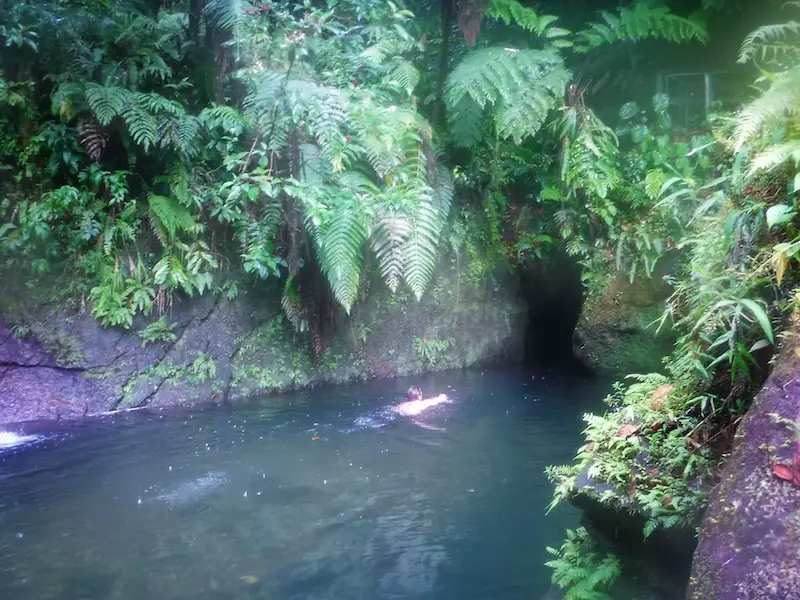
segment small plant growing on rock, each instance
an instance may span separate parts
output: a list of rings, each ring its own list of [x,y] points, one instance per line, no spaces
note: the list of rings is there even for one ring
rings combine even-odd
[[[174,332],[175,324],[168,324],[165,314],[156,321],[146,326],[139,334],[142,339],[142,348],[149,343],[158,342],[174,342],[177,338]]]
[[[432,367],[436,364],[439,359],[449,350],[450,346],[449,340],[444,340],[420,338],[416,337],[413,342],[414,351],[421,360]]]
[[[547,551],[555,558],[545,564],[553,570],[552,582],[562,590],[565,590],[564,600],[613,600],[609,594],[611,586],[621,573],[620,559],[611,553],[601,553],[596,544],[585,528],[579,528],[575,531],[567,530],[567,538],[559,550],[548,546]]]

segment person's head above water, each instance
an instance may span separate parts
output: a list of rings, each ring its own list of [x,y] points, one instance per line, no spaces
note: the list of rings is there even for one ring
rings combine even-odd
[[[421,400],[423,397],[423,392],[420,386],[414,386],[410,387],[407,392],[407,400],[410,401]]]

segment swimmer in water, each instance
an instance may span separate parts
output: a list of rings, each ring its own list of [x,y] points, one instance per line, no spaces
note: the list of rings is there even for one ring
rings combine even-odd
[[[422,389],[418,386],[413,386],[407,391],[407,401],[392,408],[393,411],[404,416],[415,416],[432,407],[440,404],[449,402],[448,397],[444,394],[440,394],[432,398],[424,399]]]

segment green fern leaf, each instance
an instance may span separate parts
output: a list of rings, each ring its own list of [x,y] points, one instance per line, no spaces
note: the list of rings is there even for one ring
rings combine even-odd
[[[377,217],[369,240],[378,263],[378,269],[381,276],[390,290],[394,293],[398,286],[404,271],[404,258],[403,249],[410,232],[410,225],[406,216],[401,214],[384,214]]]
[[[653,6],[638,2],[631,7],[620,8],[617,15],[603,11],[599,12],[603,23],[593,23],[585,30],[578,32],[575,37],[575,50],[580,53],[586,53],[602,45],[624,41],[639,41],[649,38],[660,39],[676,43],[693,41],[706,42],[708,38],[707,30],[704,24],[698,21],[677,16],[664,6]]]
[[[122,116],[130,134],[136,144],[142,146],[145,151],[155,144],[158,138],[158,123],[155,117],[144,109],[136,105],[127,107],[123,112]]]
[[[363,248],[369,233],[364,213],[360,210],[358,204],[345,200],[342,204],[331,206],[324,222],[317,225],[310,219],[306,218],[306,228],[310,230],[321,268],[327,279],[335,298],[349,313],[356,298],[363,264]]]
[[[800,110],[800,67],[795,67],[789,71],[778,74],[769,89],[741,110],[736,121],[736,127],[733,139],[736,153],[740,151],[744,145],[764,132],[767,124],[776,122],[790,115],[797,115]]]
[[[86,99],[91,109],[94,113],[99,124],[104,127],[110,124],[113,118],[121,115],[126,108],[133,99],[131,93],[126,89],[118,87],[108,86],[102,86],[91,83],[86,85]]]
[[[486,12],[487,16],[501,21],[507,25],[515,24],[525,30],[538,35],[550,38],[568,35],[569,31],[562,29],[549,27],[559,18],[552,15],[546,15],[540,16],[532,9],[524,6],[516,0],[492,0]],[[557,29],[552,36],[550,32]]]
[[[423,198],[415,212],[409,219],[409,235],[402,248],[404,267],[404,278],[418,300],[422,297],[425,290],[432,279],[435,271],[437,252],[440,236],[445,220],[442,214],[429,198]]]
[[[202,231],[202,227],[192,216],[188,209],[173,198],[150,194],[148,200],[151,223],[156,234],[164,247],[170,246],[175,241],[177,232],[198,233]]]
[[[471,52],[454,70],[448,78],[445,97],[450,113],[451,122],[472,110],[464,101],[469,98],[481,109],[492,106],[497,132],[502,138],[514,137],[515,142],[537,133],[550,110],[561,102],[570,74],[566,69],[562,57],[554,50],[520,50],[509,48],[490,47]]]
[[[411,95],[418,84],[420,80],[420,73],[410,62],[404,59],[398,59],[395,64],[393,69],[389,76],[390,80],[397,83],[405,90],[408,95]]]
[[[800,48],[797,43],[800,39],[800,23],[792,21],[783,24],[767,25],[757,28],[746,37],[739,54],[738,62],[744,64],[753,60],[757,60],[768,63],[773,63],[784,61],[788,64],[796,64],[800,54]]]

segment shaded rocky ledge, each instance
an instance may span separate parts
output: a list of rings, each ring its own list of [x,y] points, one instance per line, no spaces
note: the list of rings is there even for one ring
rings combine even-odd
[[[800,328],[795,315],[793,327],[783,341],[772,372],[738,429],[732,453],[723,471],[721,481],[714,490],[701,528],[699,543],[694,559],[689,594],[690,600],[800,600],[800,488],[791,482],[779,479],[772,474],[772,465],[782,463],[794,465],[798,452],[797,428],[800,409]]]
[[[148,321],[141,320],[130,330],[101,328],[88,312],[69,312],[41,307],[34,315],[0,314],[0,424],[45,419],[77,418],[121,409],[230,401],[249,396],[318,385],[466,367],[478,364],[522,361],[529,312],[516,276],[499,271],[480,283],[470,282],[463,272],[444,266],[420,303],[404,292],[393,296],[380,284],[373,285],[348,319],[341,319],[332,340],[319,355],[311,354],[306,338],[295,334],[281,312],[279,293],[266,293],[241,285],[238,297],[232,301],[217,295],[176,302],[168,317],[174,333],[173,340],[146,344],[138,334]]]

